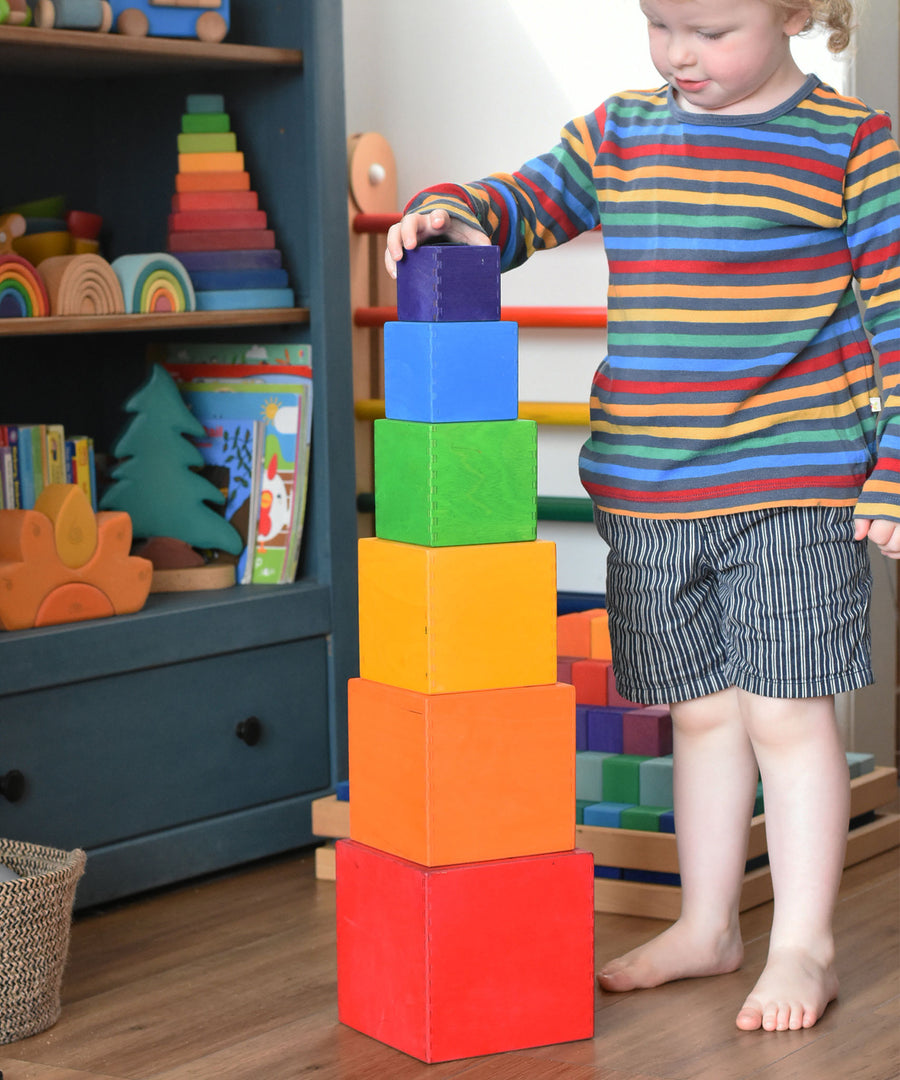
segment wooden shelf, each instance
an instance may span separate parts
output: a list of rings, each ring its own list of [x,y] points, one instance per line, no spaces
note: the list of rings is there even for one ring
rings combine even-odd
[[[274,308],[225,311],[201,311],[178,313],[156,313],[89,316],[54,316],[39,318],[13,318],[0,320],[0,336],[48,336],[58,334],[92,334],[108,332],[148,331],[179,332],[184,329],[293,324],[305,324],[309,322],[309,308]]]
[[[8,26],[0,26],[0,71],[76,75],[80,77],[99,77],[155,73],[176,70],[275,68],[301,68],[303,61],[302,51],[298,49],[223,43],[213,44],[196,40],[154,37],[141,38],[95,32]]]

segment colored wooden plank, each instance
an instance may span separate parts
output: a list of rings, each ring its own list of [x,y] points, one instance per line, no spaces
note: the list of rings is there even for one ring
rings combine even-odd
[[[191,133],[180,133],[177,137],[177,149],[180,154],[209,153],[234,153],[237,149],[237,142],[236,135],[232,132],[193,132]]]
[[[673,807],[673,760],[671,756],[660,756],[651,758],[642,762],[639,768],[639,800],[641,805],[648,805],[668,807]]]
[[[568,684],[496,689],[470,693],[422,694],[360,678],[349,682],[349,762],[351,787],[350,838],[426,866],[434,866],[512,857],[571,849],[574,845],[574,695]]]
[[[384,328],[385,415],[390,419],[430,422],[441,422],[516,419],[518,414],[518,327],[510,322],[454,323],[388,322]]]
[[[559,653],[582,658],[591,657],[591,626],[593,619],[604,613],[604,608],[592,608],[581,611],[567,613],[557,617],[557,636]]]
[[[172,197],[172,213],[192,211],[219,210],[257,210],[259,203],[257,191],[226,190],[221,191],[175,192]]]
[[[195,289],[206,291],[218,291],[238,289],[283,289],[288,287],[289,280],[287,270],[280,268],[274,269],[247,269],[203,271],[199,270],[191,271],[190,276]]]
[[[575,660],[571,667],[571,679],[575,688],[577,701],[581,704],[599,706],[607,705],[610,661],[588,658]]]
[[[181,211],[170,214],[168,218],[168,232],[185,232],[211,230],[258,229],[267,229],[267,214],[262,210],[237,210],[225,209],[217,210]]]
[[[604,801],[603,770],[603,763],[610,755],[606,753],[590,751],[576,753],[575,765],[576,773],[576,797],[581,800],[586,800],[592,803]]]
[[[223,191],[228,190],[250,190],[250,175],[245,171],[226,170],[218,172],[209,172],[177,173],[175,179],[175,192]]]
[[[242,289],[211,291],[195,291],[197,311],[240,310],[258,310],[272,308],[289,308],[294,306],[295,300],[293,289]]]
[[[672,753],[673,743],[673,734],[671,717],[667,709],[649,707],[644,709],[627,711],[623,717],[623,752],[627,754],[655,757],[662,757]]]
[[[596,751],[619,754],[623,752],[623,717],[626,710],[624,708],[608,706],[586,708],[587,748]]]
[[[405,253],[397,269],[397,306],[399,321],[460,322],[496,321],[500,319],[500,281],[499,248],[495,246],[425,244]]]
[[[178,153],[178,171],[185,174],[215,172],[240,172],[245,170],[244,154],[238,150],[233,152],[193,153]]]
[[[593,867],[589,854],[577,851],[435,868],[422,867],[347,839],[336,843],[338,1017],[341,1022],[421,1060],[436,1062],[592,1037],[593,1030]]]
[[[210,112],[203,113],[185,113],[181,119],[181,132],[186,133],[211,133],[227,132],[231,130],[230,114],[223,112],[216,113]]]
[[[609,755],[602,763],[603,779],[603,798],[608,801],[638,804],[640,799],[640,762],[645,759],[635,755]]]
[[[359,540],[359,603],[360,675],[365,678],[426,693],[439,693],[556,683],[555,619],[556,593],[555,545],[546,541],[433,548],[373,538]]]
[[[273,269],[282,267],[282,252],[278,249],[247,249],[237,250],[182,252],[178,255],[179,260],[191,274],[196,271],[229,271],[255,269]]]
[[[275,235],[272,230],[256,229],[230,229],[228,230],[210,230],[170,233],[167,242],[167,249],[172,252],[210,251],[275,248]]]
[[[186,114],[211,113],[223,113],[225,109],[224,95],[209,93],[193,93],[186,96]]]
[[[534,422],[522,420],[434,424],[384,419],[374,423],[376,536],[386,539],[431,546],[498,543],[535,540],[536,534],[537,431]]]

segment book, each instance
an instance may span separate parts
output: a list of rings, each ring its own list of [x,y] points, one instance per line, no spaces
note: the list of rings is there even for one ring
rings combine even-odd
[[[202,423],[218,419],[261,419],[264,423],[261,459],[255,478],[258,503],[251,583],[286,583],[294,580],[299,560],[307,497],[312,409],[312,375],[309,344],[238,345],[166,345],[162,363],[179,384],[184,400]]]
[[[253,479],[259,474],[264,439],[265,425],[261,420],[222,419],[203,421],[206,436],[193,440],[206,463],[201,473],[222,492],[226,500],[221,509],[224,517],[239,533],[244,544],[244,548],[237,560],[236,575],[239,583],[249,583],[252,579],[253,560],[255,549],[256,529],[250,525],[258,519],[259,490]]]
[[[65,441],[65,451],[67,483],[75,483],[80,487],[90,501],[95,514],[97,510],[97,498],[93,440],[89,435],[69,435]]]
[[[66,483],[65,450],[65,436],[64,427],[59,424],[47,424],[46,429],[46,458],[48,470],[48,476],[47,483]]]
[[[23,509],[31,509],[34,505],[34,491],[30,428],[23,424],[7,424],[8,444],[12,451],[15,497],[15,507]]]

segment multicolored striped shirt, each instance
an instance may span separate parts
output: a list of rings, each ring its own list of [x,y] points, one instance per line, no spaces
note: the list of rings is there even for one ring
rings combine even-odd
[[[581,481],[597,505],[614,512],[653,517],[705,516],[783,505],[854,505],[860,517],[900,519],[900,158],[887,117],[809,77],[795,96],[768,113],[746,117],[682,111],[668,89],[622,93],[564,128],[559,145],[510,174],[499,173],[472,184],[431,187],[411,201],[408,210],[442,208],[483,229],[500,248],[503,270],[600,225],[609,265],[608,354],[595,373],[591,397],[591,434],[579,458]],[[880,358],[882,411],[867,331]]]

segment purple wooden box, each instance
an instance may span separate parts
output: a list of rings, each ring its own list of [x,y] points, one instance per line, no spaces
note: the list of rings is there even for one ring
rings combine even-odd
[[[398,320],[416,322],[473,322],[496,321],[500,320],[500,283],[499,248],[495,246],[448,245],[437,244],[421,246],[406,252],[398,265],[397,284]]]

